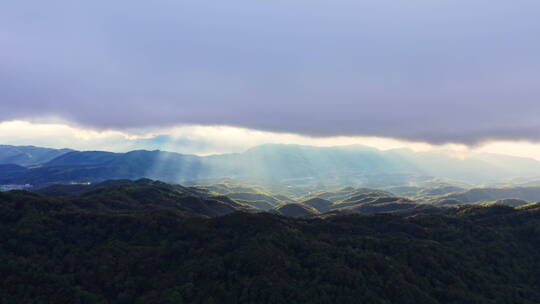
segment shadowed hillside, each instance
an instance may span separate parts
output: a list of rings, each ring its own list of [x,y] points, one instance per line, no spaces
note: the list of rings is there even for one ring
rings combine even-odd
[[[164,209],[182,212],[188,214],[206,216],[216,216],[228,214],[237,211],[254,212],[258,209],[225,196],[215,195],[202,189],[166,183],[144,179],[136,181],[122,180],[113,180],[93,185],[55,185],[39,190],[38,192],[81,209],[101,210],[113,212],[140,211],[147,211],[157,209]]]
[[[309,219],[298,219],[265,213],[255,214],[235,212],[224,216],[211,218],[195,214],[199,212],[215,214],[233,207],[234,203],[218,198],[205,199],[187,194],[158,182],[140,181],[138,185],[120,185],[98,188],[76,195],[48,196],[22,191],[0,193],[0,298],[3,303],[301,303],[538,303],[540,299],[540,205],[530,204],[516,208],[501,206],[452,208],[444,215],[419,215],[406,218],[388,215],[325,215]]]
[[[309,217],[314,216],[320,214],[316,209],[304,204],[293,203],[289,204],[286,204],[275,208],[274,210],[278,213],[286,216],[295,217]]]
[[[302,202],[302,204],[309,206],[314,208],[321,213],[328,212],[331,208],[333,204],[331,201],[316,197],[317,198],[312,198]]]

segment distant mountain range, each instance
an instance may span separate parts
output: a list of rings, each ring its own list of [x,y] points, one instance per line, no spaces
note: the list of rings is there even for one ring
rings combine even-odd
[[[55,149],[45,148],[30,146],[22,146],[0,145],[0,164],[16,164],[22,166],[30,166],[39,165],[47,162],[52,160],[57,157],[67,153],[75,150],[68,149]]]
[[[0,184],[29,184],[40,186],[56,183],[91,182],[113,179],[130,179],[149,178],[172,182],[211,180],[230,178],[250,183],[261,181],[286,183],[294,185],[312,183],[339,185],[362,185],[374,187],[409,185],[435,178],[442,178],[471,184],[494,183],[510,180],[514,178],[532,178],[540,176],[540,162],[532,159],[489,154],[485,154],[464,158],[458,158],[442,152],[416,152],[405,149],[383,151],[359,145],[338,147],[321,147],[269,144],[255,147],[242,153],[221,154],[203,157],[170,152],[138,150],[125,153],[118,153],[99,151],[75,151],[67,149],[58,150],[34,147],[0,146]]]

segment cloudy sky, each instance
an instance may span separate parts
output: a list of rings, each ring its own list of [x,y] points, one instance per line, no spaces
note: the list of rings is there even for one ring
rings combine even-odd
[[[17,143],[90,148],[115,150],[160,147],[195,153],[236,151],[251,145],[266,142],[297,142],[317,145],[360,143],[389,147],[404,145],[419,149],[450,146],[540,157],[540,20],[540,2],[536,0],[447,0],[335,0],[212,1],[202,0],[96,0],[92,1],[60,0],[38,1],[5,1],[0,6],[0,143]]]

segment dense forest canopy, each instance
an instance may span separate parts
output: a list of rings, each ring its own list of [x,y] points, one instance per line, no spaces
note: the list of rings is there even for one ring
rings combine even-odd
[[[218,199],[199,189],[144,180],[136,182],[112,182],[106,186],[81,192],[37,194],[25,191],[0,192],[0,298],[3,303],[536,303],[540,302],[540,204],[526,204],[516,208],[502,205],[452,207],[439,214],[417,214],[413,216],[382,214],[369,215],[334,213],[295,218],[265,212],[257,213],[233,200]]]

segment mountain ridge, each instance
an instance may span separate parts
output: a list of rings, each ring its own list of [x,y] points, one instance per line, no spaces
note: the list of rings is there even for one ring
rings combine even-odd
[[[62,151],[62,154],[37,166],[29,167],[27,171],[8,175],[0,172],[0,183],[36,184],[41,185],[57,183],[95,181],[126,178],[130,179],[149,178],[173,182],[182,182],[209,179],[234,178],[246,181],[260,180],[285,182],[296,184],[318,182],[347,185],[354,184],[375,187],[409,185],[421,182],[430,178],[444,178],[476,184],[509,180],[513,178],[536,177],[540,171],[540,162],[532,159],[516,158],[508,156],[491,154],[487,157],[477,156],[465,159],[454,158],[443,153],[433,152],[419,152],[403,149],[383,151],[359,145],[332,147],[323,147],[291,145],[267,144],[252,148],[242,153],[230,153],[217,155],[201,156],[156,150],[137,150],[121,153],[102,151]]]

